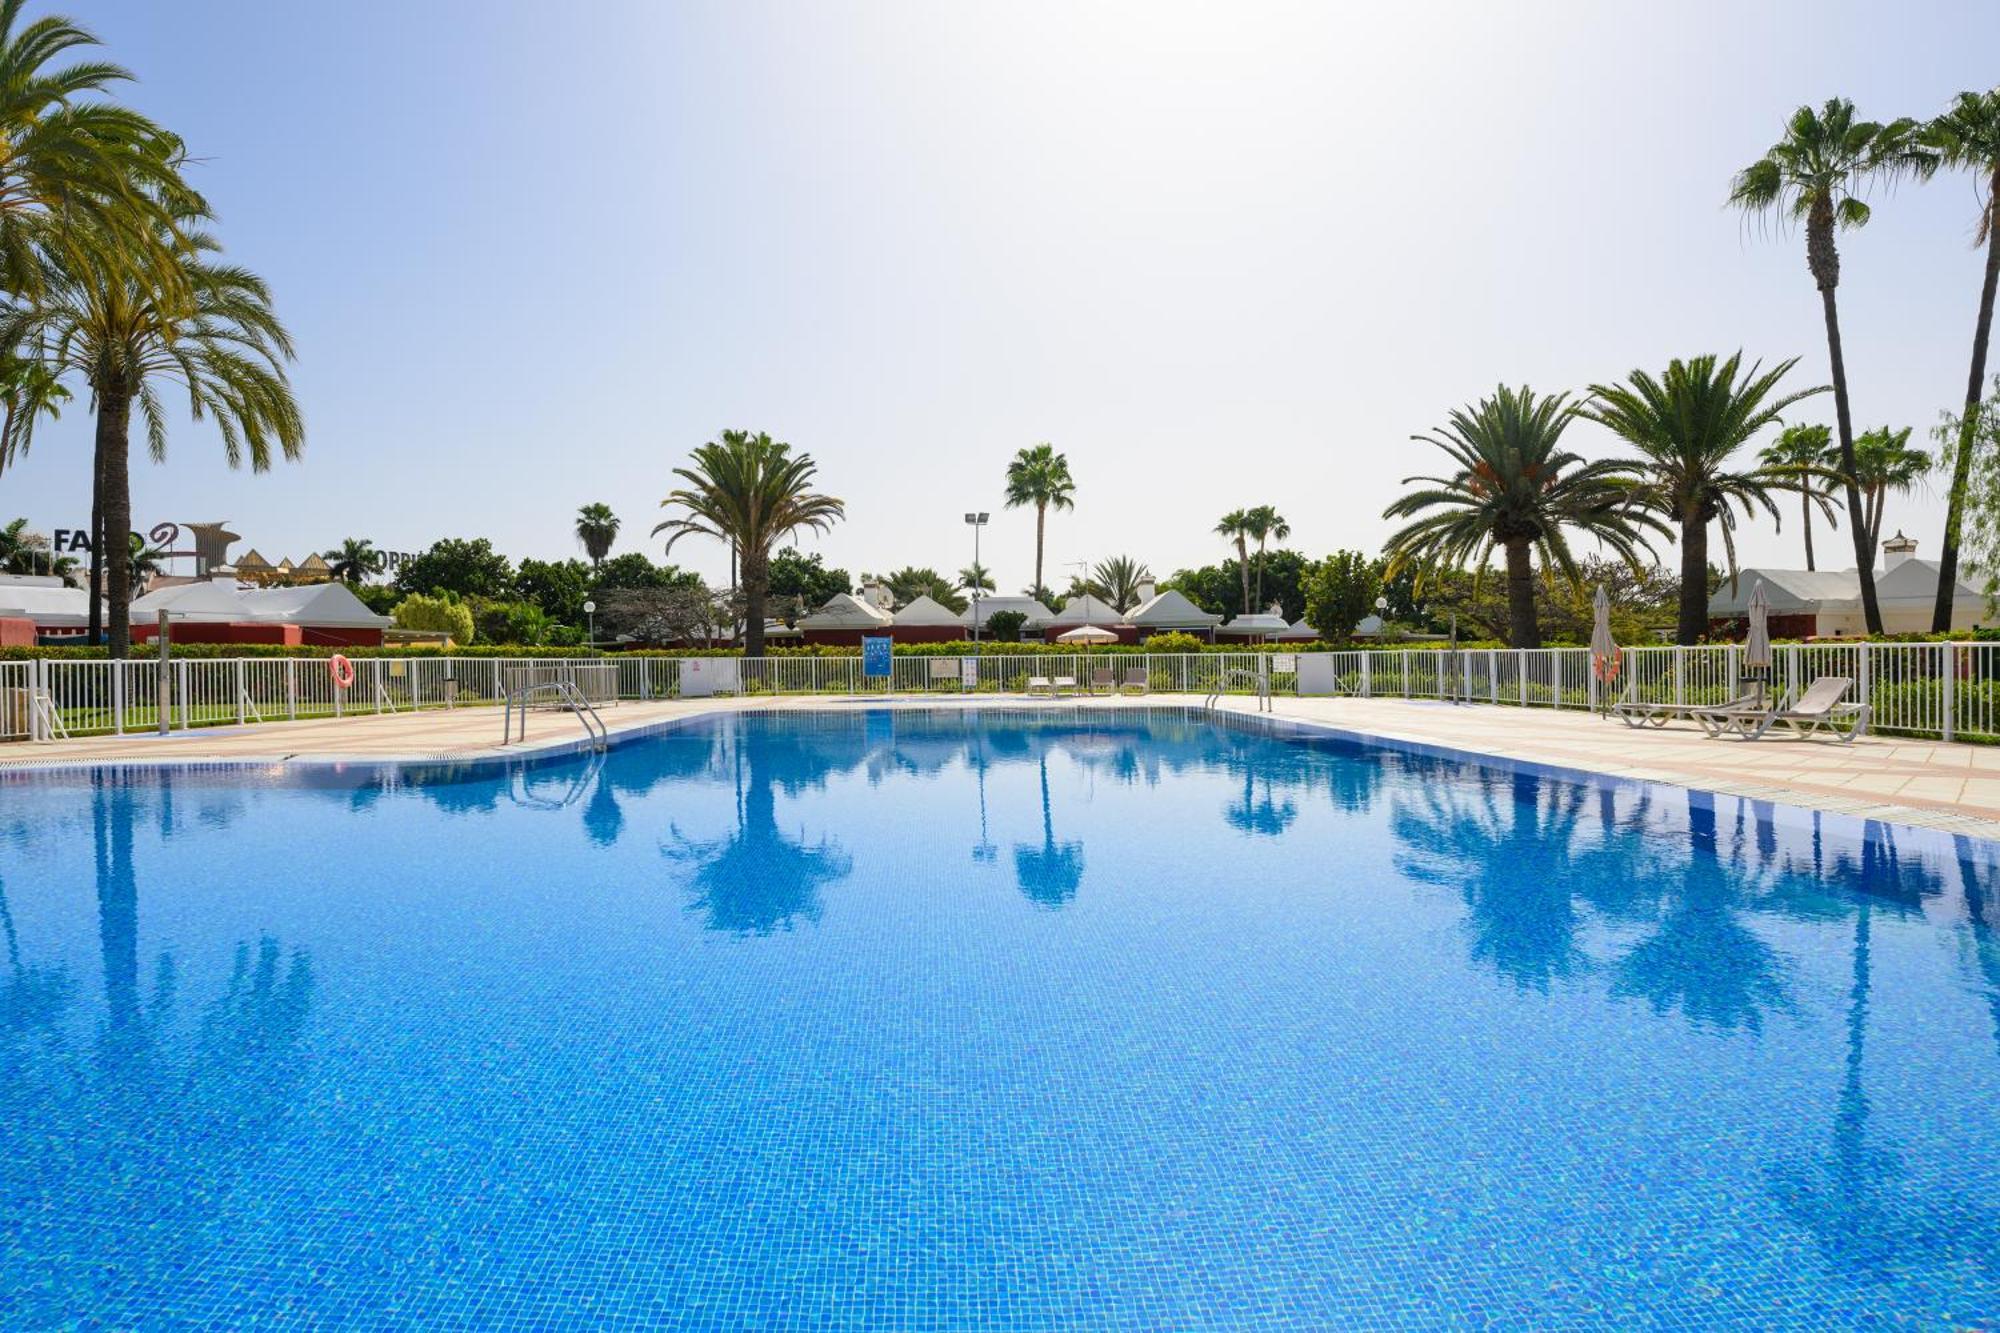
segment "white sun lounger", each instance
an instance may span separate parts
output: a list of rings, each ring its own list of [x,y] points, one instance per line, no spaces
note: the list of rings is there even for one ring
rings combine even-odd
[[[1144,669],[1128,669],[1124,674],[1121,692],[1128,691],[1136,689],[1142,695],[1149,693],[1150,689],[1150,682],[1149,673]]]
[[[1077,679],[1073,676],[1056,676],[1053,681],[1053,694],[1060,695],[1067,691],[1072,694],[1078,693]]]
[[[1720,708],[1696,714],[1696,719],[1713,738],[1731,737],[1748,740],[1760,739],[1782,725],[1801,738],[1822,733],[1846,744],[1865,732],[1873,710],[1867,705],[1839,702],[1853,682],[1847,677],[1830,676],[1818,678],[1796,702],[1788,706]]]
[[[1701,715],[1758,707],[1764,698],[1753,691],[1719,704],[1680,704],[1634,700],[1621,700],[1610,706],[1610,712],[1631,727],[1642,728],[1646,726],[1663,727],[1667,722],[1677,720],[1699,720]]]
[[[1031,676],[1027,678],[1026,693],[1032,695],[1038,692],[1054,695],[1054,688],[1049,678],[1041,676]]]
[[[1111,667],[1094,668],[1092,673],[1090,691],[1093,694],[1103,693],[1108,695],[1116,692],[1115,673]]]

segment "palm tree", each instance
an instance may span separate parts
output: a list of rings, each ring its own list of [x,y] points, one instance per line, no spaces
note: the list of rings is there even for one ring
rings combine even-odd
[[[174,210],[199,204],[176,174],[182,151],[179,141],[136,112],[104,100],[111,86],[133,77],[114,63],[90,60],[53,68],[53,61],[99,43],[92,34],[68,18],[52,15],[21,25],[25,0],[0,0],[0,291],[34,294],[43,271],[36,249],[53,249],[71,261],[88,255],[161,265],[180,240],[172,224]]]
[[[1058,510],[1072,510],[1075,486],[1066,456],[1055,452],[1048,442],[1018,451],[1007,467],[1005,505],[1010,508],[1034,505],[1037,520],[1033,587],[1045,588],[1043,577],[1046,513],[1052,507]]]
[[[1822,424],[1797,424],[1784,428],[1776,443],[1760,450],[1759,458],[1766,471],[1784,480],[1773,483],[1773,488],[1796,491],[1801,497],[1806,570],[1816,570],[1812,533],[1812,516],[1816,506],[1831,526],[1837,527],[1830,495],[1824,484],[1839,475],[1829,469],[1833,453],[1830,428]]]
[[[1833,97],[1817,112],[1802,105],[1788,122],[1783,139],[1735,177],[1729,202],[1754,215],[1774,213],[1805,224],[1808,264],[1821,296],[1838,427],[1839,459],[1855,551],[1866,627],[1870,634],[1881,634],[1882,624],[1866,537],[1862,500],[1855,479],[1854,434],[1835,295],[1840,275],[1835,230],[1863,226],[1872,211],[1854,192],[1873,180],[1890,180],[1907,173],[1926,177],[1937,165],[1938,155],[1920,145],[1916,121],[1906,118],[1886,123],[1856,121],[1852,101]]]
[[[1214,529],[1215,534],[1230,540],[1236,549],[1242,593],[1241,611],[1245,614],[1250,613],[1251,607],[1248,543],[1251,533],[1249,510],[1237,509],[1223,515]]]
[[[663,508],[681,507],[686,514],[656,524],[652,534],[667,533],[666,552],[685,536],[698,535],[731,544],[738,554],[745,616],[745,656],[762,657],[769,560],[775,543],[801,529],[823,531],[844,516],[844,502],[811,489],[817,468],[809,454],[793,454],[790,445],[760,433],[726,429],[718,440],[695,448],[690,466],[673,470],[687,484],[670,492],[661,503]]]
[[[584,505],[579,509],[575,524],[575,533],[590,559],[594,570],[601,569],[602,563],[614,543],[621,522],[608,505],[599,502]]]
[[[1736,572],[1733,536],[1737,509],[1748,515],[1759,506],[1777,518],[1772,492],[1785,489],[1786,475],[1761,465],[1747,471],[1735,471],[1731,461],[1756,435],[1802,399],[1826,391],[1824,385],[1778,396],[1777,384],[1797,362],[1792,357],[1765,373],[1758,362],[1744,370],[1740,351],[1719,362],[1713,354],[1672,361],[1661,378],[1635,369],[1623,385],[1592,385],[1593,400],[1582,414],[1613,431],[1641,455],[1645,480],[1638,493],[1647,506],[1679,526],[1681,561],[1677,641],[1683,645],[1698,642],[1708,626],[1708,524],[1720,524],[1729,571]]]
[[[1863,496],[1865,520],[1868,524],[1867,547],[1871,564],[1879,549],[1884,505],[1888,493],[1909,494],[1936,463],[1929,451],[1908,447],[1911,427],[1894,430],[1885,426],[1864,433],[1855,441],[1856,479]]]
[[[997,586],[990,573],[982,564],[976,562],[961,569],[958,574],[958,587],[969,593],[985,594],[994,591]]]
[[[1962,92],[1949,109],[1924,128],[1925,142],[1938,153],[1942,166],[1973,171],[1981,180],[1981,210],[1974,243],[1986,246],[1979,306],[1974,332],[1966,402],[1953,455],[1944,540],[1939,562],[1939,580],[1931,630],[1941,634],[1951,628],[1966,499],[1984,385],[1989,340],[2000,276],[2000,87],[1986,93]]]
[[[1530,555],[1538,556],[1545,573],[1559,568],[1574,582],[1578,577],[1565,528],[1592,537],[1635,566],[1640,550],[1650,551],[1645,530],[1662,528],[1657,519],[1632,503],[1636,463],[1619,460],[1587,460],[1561,447],[1561,436],[1578,413],[1565,394],[1542,396],[1501,385],[1493,396],[1454,412],[1434,434],[1411,437],[1442,450],[1456,467],[1447,476],[1405,478],[1426,485],[1399,498],[1385,510],[1384,517],[1414,519],[1390,538],[1385,580],[1415,567],[1420,585],[1441,571],[1473,564],[1483,573],[1496,546],[1505,554],[1511,645],[1517,648],[1540,647]]]
[[[294,355],[290,337],[274,311],[268,286],[249,270],[212,259],[220,247],[207,233],[192,229],[201,218],[183,213],[175,221],[185,246],[175,250],[172,281],[112,258],[91,259],[78,253],[44,267],[41,294],[32,305],[0,315],[0,346],[34,347],[57,374],[79,373],[91,389],[96,411],[96,457],[103,531],[111,537],[95,544],[108,563],[109,648],[112,658],[123,658],[128,647],[131,588],[129,434],[135,402],[145,425],[149,450],[156,461],[165,458],[167,427],[161,385],[176,384],[186,393],[191,417],[215,420],[230,467],[240,466],[247,451],[253,472],[269,470],[274,445],[288,461],[300,457],[305,427],[283,367]]]
[[[4,405],[4,416],[0,416],[0,473],[4,471],[16,458],[28,452],[36,423],[42,417],[59,419],[61,406],[70,400],[71,394],[52,369],[39,360],[8,355],[0,358],[0,404]]]
[[[1249,536],[1255,539],[1257,546],[1256,610],[1264,607],[1263,594],[1264,561],[1268,540],[1283,541],[1291,535],[1290,524],[1271,505],[1262,505],[1246,511],[1245,518]]]
[[[339,547],[322,552],[322,558],[328,562],[336,577],[350,584],[358,585],[365,581],[366,575],[380,571],[384,564],[384,558],[370,539],[349,537],[343,540]]]
[[[1153,581],[1153,575],[1145,564],[1129,556],[1119,555],[1095,564],[1086,589],[1122,613],[1137,605],[1139,585]]]

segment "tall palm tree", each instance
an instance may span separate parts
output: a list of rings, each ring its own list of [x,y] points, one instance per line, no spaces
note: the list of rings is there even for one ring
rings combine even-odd
[[[1760,450],[1759,458],[1765,469],[1783,480],[1773,483],[1774,488],[1794,491],[1800,494],[1806,567],[1809,572],[1816,569],[1812,532],[1813,513],[1816,507],[1831,526],[1837,527],[1828,484],[1839,476],[1831,468],[1835,454],[1829,426],[1815,423],[1789,425],[1781,433],[1777,442]]]
[[[1033,585],[1038,589],[1044,588],[1043,564],[1047,510],[1072,510],[1075,485],[1066,456],[1055,452],[1049,443],[1043,442],[1029,448],[1020,450],[1009,463],[1006,476],[1005,506],[1009,508],[1034,506],[1037,518]]]
[[[1793,115],[1781,140],[1735,177],[1729,202],[1751,214],[1773,214],[1805,224],[1808,266],[1821,296],[1838,427],[1839,459],[1856,558],[1866,628],[1870,634],[1881,634],[1882,624],[1871,563],[1868,557],[1862,500],[1855,480],[1854,434],[1836,298],[1840,264],[1835,241],[1836,229],[1862,227],[1871,217],[1871,209],[1855,192],[1874,180],[1890,180],[1906,174],[1926,176],[1937,167],[1938,155],[1920,144],[1918,123],[1908,118],[1882,123],[1856,120],[1852,101],[1833,97],[1817,112],[1803,105]]]
[[[1865,520],[1868,524],[1867,543],[1871,564],[1879,548],[1884,507],[1888,493],[1909,494],[1936,463],[1929,451],[1909,447],[1910,427],[1894,430],[1885,426],[1865,432],[1856,439],[1856,481],[1863,495]]]
[[[1986,247],[1965,407],[1954,452],[1944,537],[1939,563],[1939,579],[1931,629],[1939,634],[1951,628],[1968,484],[1985,381],[1987,355],[2000,273],[2000,87],[1988,92],[1961,92],[1952,107],[1925,127],[1924,138],[1946,167],[1969,170],[1980,180],[1980,213],[1974,243]]]
[[[1708,525],[1718,522],[1731,575],[1736,569],[1733,533],[1738,509],[1747,515],[1760,507],[1777,518],[1773,492],[1785,488],[1787,475],[1761,465],[1738,471],[1734,461],[1738,453],[1791,406],[1826,389],[1824,385],[1780,395],[1776,387],[1797,361],[1793,357],[1764,372],[1758,362],[1744,369],[1740,351],[1721,361],[1712,355],[1673,360],[1660,378],[1636,369],[1622,385],[1591,385],[1592,400],[1582,414],[1616,433],[1642,457],[1644,480],[1638,494],[1647,506],[1679,526],[1681,557],[1677,642],[1687,645],[1700,641],[1708,625]]]
[[[1249,535],[1257,542],[1256,593],[1254,609],[1263,608],[1264,565],[1267,546],[1270,540],[1283,541],[1291,535],[1290,524],[1269,504],[1246,510],[1245,517]]]
[[[1236,549],[1241,586],[1241,612],[1248,615],[1251,610],[1251,595],[1248,544],[1251,535],[1250,510],[1238,509],[1225,514],[1217,523],[1214,529],[1215,534],[1230,540]]]
[[[129,433],[135,403],[145,426],[149,451],[156,461],[165,457],[167,428],[162,386],[176,385],[186,394],[189,413],[195,420],[214,419],[230,466],[240,466],[246,454],[254,472],[269,470],[274,448],[290,461],[301,455],[305,427],[284,370],[294,350],[264,281],[246,269],[211,258],[220,250],[212,237],[194,227],[202,219],[183,213],[174,220],[185,245],[174,250],[172,281],[113,257],[93,259],[77,254],[44,266],[41,293],[32,305],[0,315],[0,346],[34,347],[57,374],[78,373],[91,388],[96,413],[96,456],[104,540],[94,544],[108,564],[109,648],[114,659],[128,649],[131,592]]]
[[[1092,570],[1087,590],[1121,612],[1130,610],[1137,604],[1140,585],[1153,581],[1153,575],[1145,564],[1130,556],[1118,555],[1097,563]]]
[[[584,505],[579,509],[575,524],[575,533],[590,559],[594,570],[601,569],[602,563],[614,543],[621,522],[608,505],[598,502]]]
[[[42,417],[59,419],[61,406],[70,400],[71,394],[51,368],[38,359],[0,355],[0,404],[4,413],[0,418],[0,473],[29,450],[37,421]]]
[[[1445,426],[1411,438],[1440,449],[1455,467],[1447,475],[1405,478],[1425,485],[1390,504],[1383,517],[1413,519],[1389,539],[1385,578],[1392,579],[1408,567],[1417,570],[1420,584],[1439,573],[1471,564],[1483,572],[1496,546],[1503,552],[1507,574],[1510,643],[1517,648],[1540,647],[1531,557],[1538,556],[1545,574],[1558,568],[1574,582],[1578,576],[1565,529],[1590,536],[1635,566],[1641,551],[1648,551],[1647,530],[1662,528],[1658,520],[1632,503],[1636,463],[1620,460],[1586,460],[1560,446],[1563,433],[1578,413],[1565,394],[1545,396],[1500,385],[1493,396],[1451,413]]]
[[[958,574],[958,587],[965,591],[982,595],[994,591],[997,586],[989,570],[981,564],[976,562],[961,569]]]
[[[744,655],[761,658],[764,646],[764,624],[771,550],[779,540],[803,529],[823,532],[844,516],[844,502],[811,489],[817,468],[809,454],[793,454],[790,445],[762,433],[726,429],[717,440],[695,448],[689,466],[673,470],[686,484],[671,491],[661,502],[662,508],[680,508],[685,514],[656,524],[652,534],[667,533],[666,551],[686,536],[704,536],[732,545],[738,553],[745,622]]]
[[[336,577],[350,584],[358,585],[365,581],[367,575],[380,571],[384,565],[384,557],[369,538],[344,538],[339,547],[322,552],[322,558],[328,562]]]

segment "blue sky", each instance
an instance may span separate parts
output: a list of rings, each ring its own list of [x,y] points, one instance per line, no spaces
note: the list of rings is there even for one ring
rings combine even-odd
[[[1047,439],[1069,454],[1079,482],[1076,512],[1051,520],[1048,581],[1061,584],[1071,562],[1130,552],[1161,573],[1225,554],[1208,529],[1226,508],[1275,502],[1307,552],[1379,545],[1398,480],[1431,464],[1409,437],[1502,379],[1555,391],[1708,349],[1800,358],[1798,383],[1824,380],[1825,346],[1800,237],[1750,228],[1722,207],[1731,173],[1768,147],[1792,106],[1840,93],[1873,116],[1932,114],[1957,90],[2000,81],[2000,8],[1987,3],[1326,6],[526,3],[71,3],[139,78],[130,99],[189,139],[231,255],[266,275],[300,344],[295,379],[310,425],[306,461],[260,476],[228,472],[212,430],[178,422],[167,467],[136,466],[136,518],[229,521],[273,560],[361,534],[396,549],[484,534],[515,555],[574,555],[573,510],[604,499],[626,520],[621,549],[644,549],[673,465],[725,425],[766,429],[813,454],[850,520],[814,545],[852,571],[969,560],[962,511],[990,508],[986,560],[1010,590],[1029,579],[1033,518],[1000,511],[1001,473],[1013,449]],[[1875,223],[1844,240],[1843,316],[1858,420],[1928,427],[1963,394],[1978,275],[1972,184],[1960,176],[1878,198]],[[54,528],[86,519],[88,414],[80,401],[0,483],[0,512]],[[1942,507],[1933,496],[1895,505],[1889,517],[1935,553]],[[1749,558],[1798,564],[1798,533],[1762,522],[1744,537]],[[675,556],[719,578],[727,556],[689,545]],[[1579,427],[1585,453],[1611,446]]]

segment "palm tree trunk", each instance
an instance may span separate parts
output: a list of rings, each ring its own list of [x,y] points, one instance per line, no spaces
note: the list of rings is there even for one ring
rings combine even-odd
[[[1943,633],[1951,628],[1966,496],[1977,429],[1977,419],[1984,390],[1985,369],[1997,287],[2000,283],[2000,168],[1996,168],[1989,184],[1988,244],[1966,398],[1954,462],[1943,543],[1939,563],[1939,582],[1933,609],[1932,632]]]
[[[1705,518],[1684,516],[1681,521],[1681,565],[1676,642],[1682,646],[1698,643],[1708,629],[1708,597],[1707,522]]]
[[[741,585],[744,602],[744,656],[752,658],[762,657],[764,650],[764,633],[768,578],[768,561],[764,554],[744,548],[741,553]]]
[[[1260,537],[1257,566],[1256,591],[1256,609],[1261,611],[1265,605],[1264,598],[1264,578],[1266,543],[1264,539]]]
[[[104,450],[102,444],[94,441],[92,463],[92,487],[88,573],[89,600],[88,615],[89,646],[94,647],[101,641],[104,627],[102,606],[103,578],[101,555],[103,540]]]
[[[1837,309],[1837,265],[1831,278],[1822,278],[1820,288],[1836,406],[1840,457],[1866,629],[1870,635],[1882,634],[1882,621],[1876,592],[1872,556],[1868,549],[1865,516],[1857,482],[1852,423]],[[1824,248],[1832,250],[1830,210],[1825,222]],[[1685,631],[1687,590],[1684,584],[1682,618]],[[1816,212],[1808,231],[1816,231],[1821,225]],[[1809,236],[1809,249],[1814,237]]]
[[[1811,518],[1813,493],[1811,479],[1807,478],[1802,483],[1801,491],[1806,568],[1809,572],[1816,570]]]
[[[129,446],[130,395],[119,391],[100,391],[96,426],[97,444],[102,459],[104,554],[108,575],[108,652],[114,660],[127,656],[130,638],[131,563],[132,551],[128,535],[131,529]]]
[[[1045,501],[1037,501],[1037,521],[1035,551],[1034,578],[1035,595],[1039,597],[1043,588],[1043,564],[1046,510],[1047,506]]]
[[[1251,597],[1247,543],[1240,535],[1237,540],[1242,601],[1241,612],[1247,615],[1251,610]]]
[[[1524,537],[1507,541],[1505,545],[1511,647],[1519,649],[1540,648],[1541,644],[1534,601],[1533,572],[1530,560],[1530,541]]]

